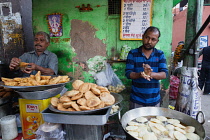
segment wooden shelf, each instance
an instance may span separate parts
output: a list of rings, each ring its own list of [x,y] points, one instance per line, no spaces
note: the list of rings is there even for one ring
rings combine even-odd
[[[108,60],[107,63],[115,63],[126,62],[126,60]]]

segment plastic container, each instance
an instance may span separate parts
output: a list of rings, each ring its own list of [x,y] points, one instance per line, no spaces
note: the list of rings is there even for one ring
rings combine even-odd
[[[7,115],[9,116],[5,116],[0,119],[1,129],[2,136],[2,140],[12,140],[18,136],[17,126],[16,121],[16,116],[14,115]]]
[[[122,60],[126,60],[127,58],[127,56],[129,52],[131,49],[132,48],[126,45],[123,45],[122,50],[121,48],[120,59]]]

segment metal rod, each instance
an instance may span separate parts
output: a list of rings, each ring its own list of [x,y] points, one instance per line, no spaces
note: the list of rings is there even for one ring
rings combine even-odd
[[[210,21],[210,14],[208,17],[198,32],[190,43],[186,49],[185,51],[184,49],[184,54],[188,53],[189,49],[191,49],[191,47],[195,42],[200,35],[206,27]],[[183,58],[184,56],[185,58],[185,55],[182,55],[181,61]]]

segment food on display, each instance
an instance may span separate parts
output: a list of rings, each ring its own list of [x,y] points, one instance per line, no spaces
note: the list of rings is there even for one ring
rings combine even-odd
[[[115,99],[113,95],[111,94],[110,93],[106,87],[98,86],[97,84],[91,83],[86,83],[80,80],[75,80],[72,84],[73,89],[65,93],[59,98],[55,97],[51,98],[51,102],[52,106],[62,111],[81,111],[98,109],[103,108],[107,106],[113,105],[115,103]]]
[[[49,76],[42,76],[40,71],[38,71],[36,75],[30,75],[30,77],[16,78],[11,79],[9,78],[5,78],[3,77],[1,78],[5,85],[10,86],[33,86],[46,85],[50,85],[62,83],[68,82],[70,80],[69,76],[65,75],[66,76],[55,76],[57,77]]]
[[[189,140],[187,139],[194,140],[200,140],[200,136],[195,133],[195,127],[191,126],[187,126],[181,123],[180,122],[178,119],[169,119],[163,116],[151,116],[147,117],[141,116],[143,117],[139,117],[129,122],[128,123],[125,129],[130,135],[139,140]]]
[[[100,95],[100,99],[108,106],[114,104],[115,100],[114,96],[109,96],[111,95],[110,92],[102,92]]]
[[[116,86],[109,85],[108,87],[109,91],[114,93],[118,93],[124,90],[125,88],[125,86],[123,85],[119,85],[119,84]]]
[[[30,64],[25,62],[20,62],[19,67],[22,67],[23,68],[28,66]]]
[[[111,115],[119,111],[120,108],[119,105],[113,105],[110,112]]]
[[[0,86],[0,99],[3,98],[10,96],[12,94],[13,90],[9,88],[7,88]]]
[[[72,87],[76,90],[80,89],[79,88],[84,82],[80,80],[76,80],[72,83]]]

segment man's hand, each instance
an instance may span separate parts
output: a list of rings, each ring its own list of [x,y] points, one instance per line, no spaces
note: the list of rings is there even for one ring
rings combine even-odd
[[[143,64],[144,71],[142,72],[141,73],[142,77],[147,80],[150,81],[152,79],[151,74],[153,70],[151,69],[150,65],[146,64]]]
[[[144,71],[142,72],[141,73],[142,78],[143,78],[149,81],[151,80],[151,78],[148,74],[147,76]]]
[[[29,74],[34,70],[36,69],[36,64],[32,63],[29,63],[27,67],[23,70],[21,70],[25,73],[28,73]]]
[[[19,69],[19,65],[21,61],[21,59],[17,58],[12,58],[12,59],[9,66],[10,70],[15,70]]]
[[[152,71],[153,71],[150,66],[151,65],[145,64],[143,64],[144,72],[145,74],[150,76]]]

